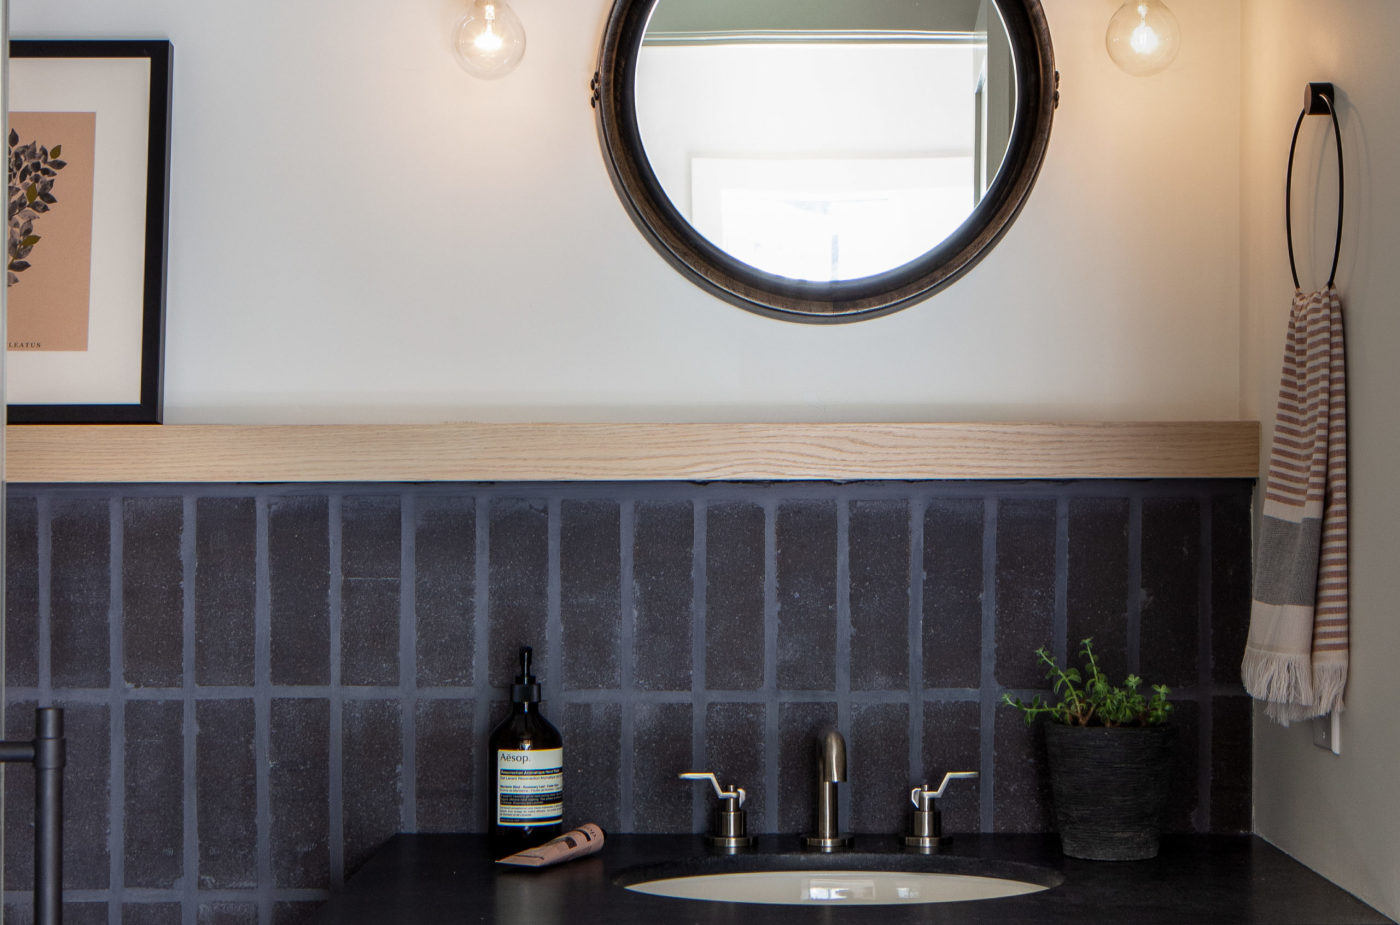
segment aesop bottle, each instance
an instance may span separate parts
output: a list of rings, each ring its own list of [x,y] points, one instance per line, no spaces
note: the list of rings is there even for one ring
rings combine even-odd
[[[532,648],[523,646],[520,652],[521,671],[511,689],[512,711],[493,731],[489,741],[493,847],[500,857],[542,844],[562,834],[563,804],[563,750],[561,734],[539,713],[540,686],[531,672]]]

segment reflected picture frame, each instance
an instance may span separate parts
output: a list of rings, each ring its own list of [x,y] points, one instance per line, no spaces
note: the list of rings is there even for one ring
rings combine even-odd
[[[8,145],[11,169],[29,167],[25,182],[10,181],[7,291],[9,304],[6,364],[7,422],[14,424],[160,424],[163,412],[164,353],[170,162],[173,45],[167,40],[15,40],[10,42]],[[50,147],[67,129],[58,130],[53,138],[23,138],[16,127],[24,124],[70,126],[80,143],[56,155]],[[35,273],[45,244],[50,244],[49,273]],[[15,223],[27,204],[54,203],[37,215],[31,210]],[[63,226],[49,218],[71,201]],[[64,229],[56,243],[44,240],[50,227]],[[33,178],[41,167],[48,183],[37,186]],[[31,286],[20,299],[16,290],[27,283]],[[75,279],[78,295],[68,290]]]

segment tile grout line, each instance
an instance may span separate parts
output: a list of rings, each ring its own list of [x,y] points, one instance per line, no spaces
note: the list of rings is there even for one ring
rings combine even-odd
[[[1128,673],[1139,674],[1141,670],[1141,621],[1143,598],[1142,586],[1143,576],[1142,556],[1144,539],[1143,524],[1143,497],[1135,494],[1129,501],[1128,538],[1129,550],[1127,583],[1128,590],[1126,638]]]
[[[332,889],[341,889],[345,880],[343,797],[343,753],[344,749],[342,692],[343,572],[343,495],[333,492],[327,498],[328,564],[329,668],[330,672],[328,781],[328,842],[330,885]]]
[[[183,784],[183,876],[178,883],[182,883],[182,925],[196,925],[199,871],[197,725],[195,672],[197,627],[196,620],[197,532],[199,528],[196,498],[187,494],[182,497],[182,527],[180,537],[180,552],[182,563],[182,702],[184,779]]]
[[[37,683],[40,692],[50,692],[52,687],[52,588],[52,508],[49,495],[42,495],[36,501],[36,508],[38,555],[36,579],[38,583]],[[39,707],[52,703],[50,693],[39,700]]]
[[[1068,582],[1069,560],[1069,499],[1061,494],[1056,500],[1054,550],[1054,607],[1052,617],[1052,639],[1060,665],[1067,664],[1069,652],[1078,652],[1077,642],[1068,639]]]
[[[124,687],[124,616],[122,571],[124,567],[124,530],[122,498],[114,493],[107,498],[109,525],[109,640],[110,650],[109,681],[110,685],[109,746],[110,783],[109,788],[109,886],[111,897],[108,912],[109,925],[120,925],[121,908],[125,897],[125,707],[122,695]]]
[[[909,747],[908,777],[911,781],[922,780],[927,773],[923,765],[924,710],[921,692],[923,688],[923,627],[925,618],[923,586],[925,577],[923,571],[925,532],[923,528],[927,507],[927,498],[919,496],[910,500],[908,510],[908,537],[909,541],[908,574],[909,605],[908,610]]]
[[[493,819],[488,797],[491,786],[490,774],[494,773],[495,756],[489,753],[491,691],[489,673],[489,587],[490,528],[491,518],[489,496],[479,493],[474,497],[473,646],[470,688],[475,696],[473,707],[473,741],[481,743],[485,759],[476,761],[468,776],[474,783],[470,800],[470,814],[476,825],[485,825],[487,832]]]
[[[691,585],[692,589],[691,636],[691,697],[693,705],[691,731],[692,741],[691,768],[686,770],[713,771],[707,764],[705,748],[705,732],[710,703],[707,687],[707,606],[706,566],[708,551],[708,508],[704,496],[699,496],[691,500],[692,521]],[[691,819],[692,831],[705,831],[706,800],[696,793],[698,787],[691,790]],[[735,784],[721,782],[724,787]]]
[[[635,802],[632,787],[635,770],[634,754],[635,742],[635,611],[634,588],[636,509],[633,499],[624,499],[619,504],[619,557],[621,622],[619,627],[620,713],[621,734],[619,744],[619,821],[624,832],[636,831]]]
[[[781,732],[780,705],[778,701],[777,667],[778,625],[777,548],[777,502],[768,496],[763,500],[764,530],[763,676],[761,693],[765,699],[764,770],[765,818],[761,832],[779,832]]]
[[[253,691],[254,716],[256,897],[259,925],[272,925],[273,904],[271,783],[270,779],[271,705],[271,621],[269,500],[267,494],[254,495],[255,513],[254,607],[254,682]]]
[[[417,685],[416,582],[416,523],[417,519],[416,496],[410,492],[400,492],[400,512],[399,611],[399,665],[401,732],[400,801],[400,831],[417,832],[417,712],[419,703]]]
[[[993,833],[995,822],[995,712],[998,683],[995,672],[997,585],[997,546],[999,499],[995,493],[983,496],[982,579],[983,592],[979,700],[979,827],[982,832]]]
[[[834,693],[837,709],[837,727],[849,741],[848,751],[854,752],[855,740],[851,702],[851,668],[853,624],[851,610],[850,544],[849,540],[851,500],[843,499],[835,503],[836,526],[835,545],[835,647]],[[843,805],[850,807],[848,799]]]
[[[1203,692],[1210,691],[1213,680],[1213,585],[1212,564],[1215,556],[1208,554],[1212,550],[1214,527],[1211,497],[1207,496],[1198,500],[1200,526],[1199,547],[1202,552],[1198,564],[1198,602],[1197,689]],[[1209,832],[1211,828],[1212,807],[1211,802],[1211,773],[1213,757],[1213,699],[1206,695],[1200,700],[1198,710],[1198,763],[1197,776],[1198,798],[1194,825],[1197,832]]]

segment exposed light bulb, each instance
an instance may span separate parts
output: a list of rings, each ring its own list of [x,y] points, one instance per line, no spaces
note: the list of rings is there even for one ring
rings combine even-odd
[[[1175,16],[1161,0],[1127,0],[1110,20],[1106,36],[1106,46],[1112,60],[1124,71],[1135,76],[1145,76],[1157,73],[1169,66],[1176,57],[1180,47],[1180,26]]]
[[[459,64],[472,75],[486,79],[498,78],[512,71],[520,61],[525,51],[525,34],[519,19],[504,0],[473,0],[468,11],[458,22],[455,29],[453,48]]]

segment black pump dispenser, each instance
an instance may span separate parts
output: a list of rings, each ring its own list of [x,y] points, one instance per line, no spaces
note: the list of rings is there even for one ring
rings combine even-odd
[[[531,670],[533,649],[527,646],[520,649],[520,672],[511,688],[511,712],[492,732],[489,743],[490,759],[489,777],[492,795],[490,829],[494,846],[502,857],[539,845],[562,834],[563,796],[563,750],[561,734],[540,714],[541,687]]]
[[[520,672],[511,688],[511,698],[513,702],[530,703],[538,703],[540,699],[540,687],[531,671],[533,652],[531,647],[521,647],[520,654]]]

